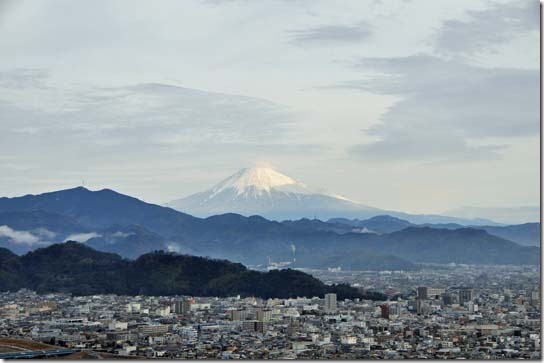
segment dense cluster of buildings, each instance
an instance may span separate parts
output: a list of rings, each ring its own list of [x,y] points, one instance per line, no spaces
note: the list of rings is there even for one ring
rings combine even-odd
[[[63,294],[40,295],[28,290],[0,294],[0,336],[33,340],[70,348],[132,356],[174,358],[330,358],[343,359],[366,358],[540,358],[540,303],[539,272],[536,268],[490,267],[483,273],[481,267],[456,266],[444,269],[431,268],[427,271],[385,273],[371,272],[328,272],[321,276],[324,280],[347,281],[353,284],[362,283],[372,275],[373,289],[385,292],[389,297],[388,301],[342,300],[333,294],[317,297],[282,299],[195,297],[124,296],[106,295],[80,297]],[[464,270],[464,277],[455,283],[443,284],[459,273],[459,269]],[[500,269],[501,274],[495,274],[493,268]]]

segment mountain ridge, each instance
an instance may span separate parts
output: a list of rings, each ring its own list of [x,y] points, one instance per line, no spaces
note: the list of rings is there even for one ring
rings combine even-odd
[[[346,226],[332,225],[330,230],[326,222],[285,222],[271,221],[259,216],[246,217],[235,213],[214,216],[203,219],[178,212],[172,209],[155,205],[110,190],[95,192],[80,188],[69,190],[9,199],[0,198],[0,213],[13,208],[16,213],[34,213],[37,207],[46,208],[45,212],[66,215],[85,228],[84,238],[91,246],[133,258],[152,249],[168,250],[195,255],[223,258],[264,269],[270,261],[281,262],[293,267],[303,267],[313,265],[326,255],[338,255],[338,251],[344,251],[344,262],[341,258],[334,262],[354,266],[350,252],[356,253],[360,260],[372,262],[368,256],[373,257],[381,269],[400,269],[416,262],[444,262],[445,255],[450,263],[491,263],[538,264],[538,248],[504,244],[504,239],[488,234],[483,235],[476,231],[461,234],[447,229],[439,229],[437,233],[431,234],[425,230],[409,233],[404,246],[395,243],[396,235],[355,232]],[[430,250],[422,261],[412,253],[422,248]],[[464,254],[462,249],[471,249],[472,255]],[[326,261],[320,267],[330,267]],[[394,217],[387,217],[388,221],[395,221]],[[29,231],[14,231],[24,233]]]

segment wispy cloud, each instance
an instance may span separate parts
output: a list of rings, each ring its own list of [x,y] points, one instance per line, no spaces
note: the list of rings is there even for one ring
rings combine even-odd
[[[323,44],[330,45],[361,42],[369,38],[372,34],[371,26],[364,22],[362,22],[356,25],[345,25],[341,24],[333,25],[323,25],[301,30],[293,30],[289,32],[292,42],[299,45],[312,45]]]
[[[437,50],[455,55],[491,52],[504,43],[518,37],[525,32],[538,32],[540,28],[540,1],[528,0],[520,0],[497,4],[483,10],[469,10],[466,14],[466,19],[458,19],[446,20],[437,31],[436,42]]]
[[[86,233],[72,234],[68,236],[65,240],[66,241],[75,241],[83,243],[87,241],[92,238],[98,237],[102,236],[100,234],[93,232],[89,232],[91,233]]]

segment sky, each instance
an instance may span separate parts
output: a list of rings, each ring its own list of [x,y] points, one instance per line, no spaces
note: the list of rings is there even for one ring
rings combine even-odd
[[[540,160],[539,79],[539,4],[537,0],[505,1],[452,0],[274,0],[126,1],[0,0],[0,196],[20,196],[84,185],[92,190],[108,188],[159,204],[207,189],[245,166],[268,165],[312,187],[333,192],[370,206],[416,213],[437,213],[462,207],[514,207],[539,205]]]

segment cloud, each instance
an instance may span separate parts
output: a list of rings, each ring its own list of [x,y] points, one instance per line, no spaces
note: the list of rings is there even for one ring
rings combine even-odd
[[[436,47],[438,51],[457,55],[462,54],[471,54],[487,52],[492,52],[499,46],[527,32],[538,32],[540,28],[540,5],[539,1],[522,0],[494,4],[489,8],[482,10],[471,10],[466,12],[467,20],[445,20],[438,30],[436,38]]]
[[[65,240],[65,242],[68,241],[76,241],[82,243],[83,243],[92,238],[98,237],[102,236],[100,234],[93,232],[89,232],[91,233],[86,233],[72,234],[68,236]]]
[[[4,225],[0,227],[0,237],[6,237],[16,243],[21,244],[28,244],[30,245],[39,243],[40,241],[38,237],[29,232],[23,231],[18,231],[11,228],[8,226]]]
[[[0,87],[14,89],[12,88],[21,89],[43,87],[45,82],[48,77],[48,72],[42,69],[22,69],[20,68],[5,72],[0,72]]]
[[[147,147],[156,146],[188,148],[192,145],[214,145],[220,143],[229,143],[262,145],[285,136],[292,119],[292,113],[287,107],[262,99],[204,91],[164,84],[151,83],[105,88],[62,89],[49,88],[31,91],[19,91],[7,86],[2,88],[1,79],[14,79],[16,73],[0,73],[0,130],[4,136],[1,141],[9,144],[10,136],[24,140],[34,147],[39,147],[45,139],[57,139],[64,143],[77,142],[81,148],[86,145],[99,146],[110,148],[123,146],[129,153],[131,147],[137,151]]]
[[[298,30],[293,30],[289,32],[293,43],[300,45],[313,44],[324,44],[329,45],[360,42],[369,38],[372,33],[370,25],[366,23],[362,22],[356,25],[324,25],[306,29]]]
[[[52,87],[46,82],[47,87],[36,89],[16,89],[0,86],[0,155],[12,154],[13,149],[19,152],[4,161],[8,164],[24,166],[37,172],[52,173],[50,164],[63,163],[62,171],[73,170],[73,174],[90,175],[98,168],[102,169],[121,165],[124,169],[140,164],[144,165],[140,176],[145,177],[150,165],[168,165],[172,169],[181,162],[198,164],[200,159],[212,158],[218,162],[222,158],[243,159],[250,155],[259,155],[273,151],[276,155],[285,154],[294,149],[298,151],[313,147],[293,140],[297,135],[291,131],[296,115],[290,108],[264,99],[199,90],[160,83],[146,83],[104,88],[85,86]],[[86,170],[81,169],[82,162],[87,165]],[[114,177],[109,170],[107,177]]]
[[[56,237],[56,233],[53,232],[48,230],[45,228],[39,227],[41,228],[34,229],[32,232],[36,235],[42,240],[48,241],[52,241]]]
[[[117,231],[111,235],[112,237],[117,238],[125,238],[131,236],[136,234],[132,232],[126,233],[128,232]]]
[[[397,96],[399,100],[385,112],[378,123],[365,131],[368,135],[377,138],[374,142],[351,146],[348,151],[357,157],[372,160],[414,160],[425,161],[497,159],[504,145],[477,145],[473,142],[494,138],[504,138],[537,136],[539,132],[539,70],[525,70],[500,68],[488,69],[453,61],[447,61],[434,56],[422,55],[394,58],[367,58],[358,63],[360,67],[379,72],[374,78],[345,82],[338,87],[364,90],[373,93]]]

